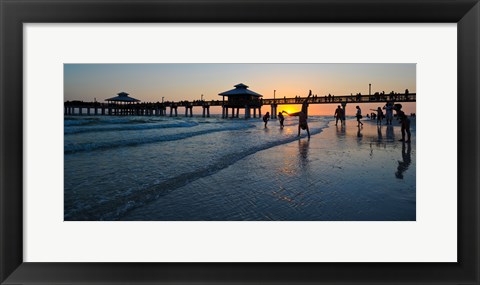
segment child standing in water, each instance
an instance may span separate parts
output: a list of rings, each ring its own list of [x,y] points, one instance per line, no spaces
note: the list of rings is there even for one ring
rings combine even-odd
[[[268,111],[263,117],[263,120],[265,124],[266,125],[264,125],[266,129],[267,127],[267,122],[269,121],[270,117],[270,115]]]
[[[283,129],[284,127],[284,117],[281,111],[280,113],[279,111],[278,116],[280,124],[280,128]]]
[[[281,112],[285,113],[290,116],[298,116],[299,118],[298,135],[296,136],[300,136],[300,130],[302,129],[307,131],[308,138],[310,139],[310,134],[308,125],[307,121],[308,107],[308,101],[312,94],[311,90],[310,89],[308,97],[302,102],[302,110],[299,112],[294,113],[290,114],[284,111]]]

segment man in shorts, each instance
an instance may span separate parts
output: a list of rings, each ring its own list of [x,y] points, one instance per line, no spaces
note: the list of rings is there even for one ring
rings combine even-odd
[[[336,120],[335,126],[337,126],[339,120],[341,121],[341,125],[345,124],[344,123],[344,114],[343,110],[339,104],[337,108],[335,111],[334,118],[335,116]]]

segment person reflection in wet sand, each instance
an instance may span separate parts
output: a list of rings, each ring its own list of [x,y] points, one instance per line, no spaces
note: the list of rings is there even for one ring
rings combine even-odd
[[[346,133],[346,129],[344,125],[338,126],[337,124],[336,128],[336,132],[337,136],[342,137],[344,137]]]
[[[308,162],[309,142],[308,140],[307,140],[299,140],[299,164],[301,168],[303,168],[307,166]]]
[[[401,179],[403,179],[403,173],[407,170],[411,163],[411,145],[412,144],[403,142],[402,145],[402,157],[403,161],[398,161],[398,165],[397,170],[395,173],[396,178]]]
[[[358,141],[359,141],[363,138],[363,134],[361,132],[362,129],[360,128],[358,128],[357,135]]]
[[[382,128],[381,125],[377,125],[377,142],[382,142],[383,140]]]
[[[395,139],[394,133],[394,129],[392,125],[387,125],[386,133],[386,137],[388,141],[394,141]]]

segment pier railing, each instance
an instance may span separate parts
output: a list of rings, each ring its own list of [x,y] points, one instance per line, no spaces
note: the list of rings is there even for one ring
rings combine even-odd
[[[340,103],[344,102],[349,103],[364,103],[387,102],[416,102],[416,93],[410,93],[406,94],[385,94],[363,95],[347,95],[337,96],[333,95],[317,96],[313,96],[308,100],[309,104],[325,104]],[[299,97],[289,98],[283,97],[285,98],[266,99],[262,99],[262,105],[271,105],[294,104],[301,104],[307,97]]]

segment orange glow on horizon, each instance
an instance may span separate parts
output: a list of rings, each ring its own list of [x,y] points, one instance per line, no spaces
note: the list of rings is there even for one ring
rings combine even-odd
[[[278,105],[277,109],[279,113],[280,112],[284,111],[288,113],[292,113],[301,111],[301,106],[300,104],[296,105],[290,105],[286,104],[288,105]]]
[[[416,64],[411,64],[65,64],[64,69],[64,100],[79,100],[87,102],[102,102],[122,91],[129,93],[131,97],[147,102],[177,101],[186,100],[191,101],[203,99],[207,101],[223,99],[217,94],[234,88],[235,84],[242,83],[248,85],[250,90],[262,95],[264,99],[276,99],[300,97],[305,98],[311,89],[313,95],[320,97],[331,95],[338,96],[360,93],[364,95],[377,92],[404,92],[406,88],[412,93],[416,93]],[[310,104],[309,114],[332,116],[338,104]],[[278,105],[277,111],[296,112],[301,111],[301,104]],[[369,109],[374,109],[385,104],[360,104],[365,115]],[[416,103],[408,103],[403,105],[405,113],[415,113]],[[355,104],[347,104],[346,115],[352,117],[355,113]],[[263,106],[262,112],[271,111],[270,106]]]

